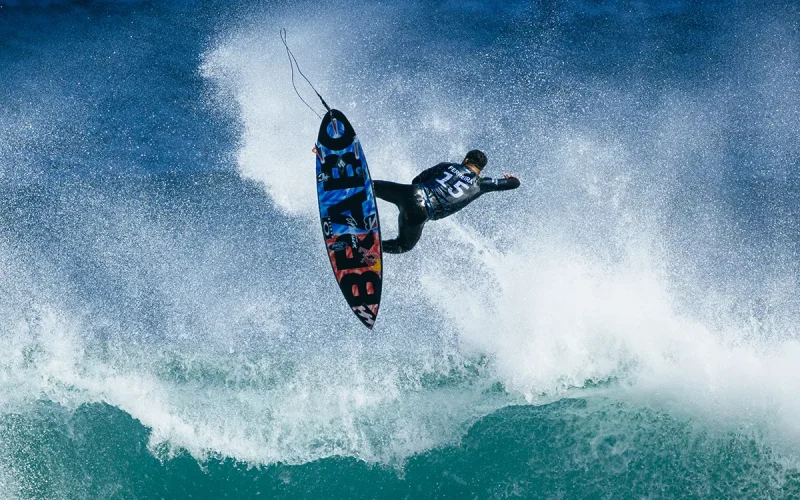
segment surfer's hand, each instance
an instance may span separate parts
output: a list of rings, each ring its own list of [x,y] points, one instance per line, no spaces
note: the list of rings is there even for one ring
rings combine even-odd
[[[315,145],[314,147],[313,145],[312,150],[312,152],[316,155],[318,154],[318,150]]]
[[[508,179],[511,178],[517,178],[517,177],[511,174],[505,173],[504,176],[504,178]]]

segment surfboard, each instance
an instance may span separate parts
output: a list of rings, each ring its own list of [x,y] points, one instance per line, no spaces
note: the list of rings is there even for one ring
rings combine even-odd
[[[317,189],[321,224],[327,253],[336,279],[341,291],[349,306],[364,325],[372,329],[379,309],[382,286],[382,254],[379,218],[370,175],[366,159],[354,129],[341,111],[333,109],[325,113],[320,126],[316,146],[316,161]]]

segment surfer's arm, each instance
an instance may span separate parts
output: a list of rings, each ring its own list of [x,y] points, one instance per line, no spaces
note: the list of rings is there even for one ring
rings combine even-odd
[[[441,166],[443,164],[436,164],[438,165],[429,168],[419,174],[412,180],[412,184],[418,184],[423,183],[441,174],[442,169]]]
[[[520,183],[519,179],[506,173],[504,178],[497,179],[489,178],[481,178],[480,183],[480,188],[482,192],[497,191],[501,191],[515,189],[519,187]]]

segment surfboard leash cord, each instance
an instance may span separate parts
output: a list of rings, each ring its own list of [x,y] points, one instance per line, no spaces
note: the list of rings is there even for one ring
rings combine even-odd
[[[282,41],[286,49],[290,63],[292,84],[296,93],[301,100],[318,118],[323,119],[317,112],[301,95],[297,89],[295,84],[294,69],[296,65],[298,72],[306,81],[311,87],[327,111],[330,113],[331,109],[327,104],[324,99],[311,82],[303,73],[300,68],[296,58],[288,46],[287,37],[287,32],[285,28],[281,28],[280,35]]]

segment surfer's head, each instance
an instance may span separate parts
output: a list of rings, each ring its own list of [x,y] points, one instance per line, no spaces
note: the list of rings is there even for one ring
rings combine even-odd
[[[480,170],[484,169],[488,161],[486,155],[482,151],[478,150],[470,150],[466,155],[462,163],[464,165],[470,165],[474,166]]]

